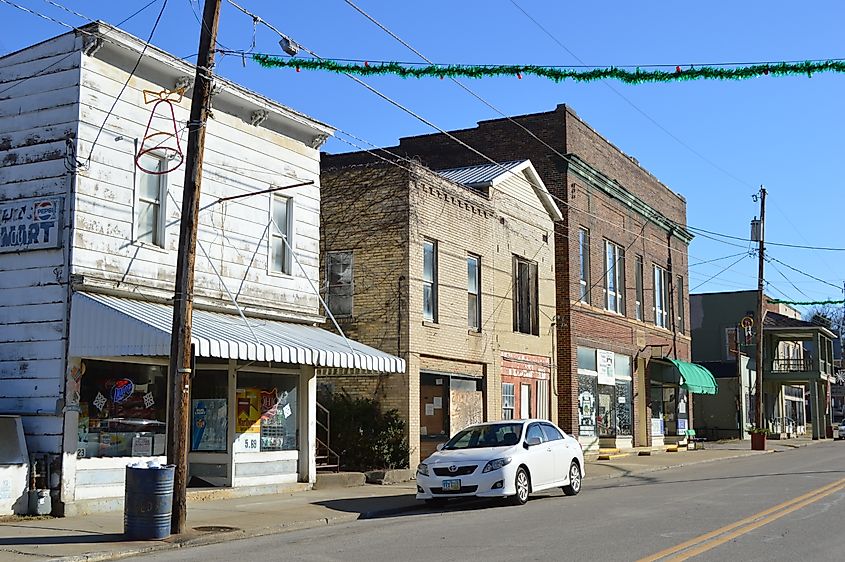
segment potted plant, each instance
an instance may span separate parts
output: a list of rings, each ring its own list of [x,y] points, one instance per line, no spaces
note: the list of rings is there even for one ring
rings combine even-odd
[[[749,432],[751,435],[751,450],[757,450],[762,451],[766,449],[766,437],[769,431],[765,428],[759,428],[753,426],[749,428]]]

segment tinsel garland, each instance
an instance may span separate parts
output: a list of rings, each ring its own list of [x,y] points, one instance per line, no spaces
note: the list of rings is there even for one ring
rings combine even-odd
[[[583,69],[527,65],[423,65],[417,66],[391,62],[373,63],[349,63],[323,59],[280,58],[264,54],[252,54],[252,59],[264,68],[288,68],[345,73],[361,76],[394,75],[404,78],[479,78],[532,75],[560,82],[566,80],[586,82],[608,79],[615,79],[627,84],[697,80],[703,79],[732,80],[748,79],[767,75],[780,76],[791,76],[804,75],[811,77],[814,73],[829,72],[845,73],[845,61],[838,60],[768,63],[731,67],[705,66],[682,68],[678,65],[673,72],[660,69],[636,70],[614,67]]]
[[[834,300],[812,301],[795,301],[776,299],[767,299],[770,304],[778,304],[801,305],[840,305],[845,304],[845,300]]]

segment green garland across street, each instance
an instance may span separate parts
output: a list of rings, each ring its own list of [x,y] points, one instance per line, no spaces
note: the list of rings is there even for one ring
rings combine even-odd
[[[629,84],[700,80],[739,80],[767,76],[798,76],[829,72],[845,73],[845,60],[764,63],[736,66],[690,66],[684,69],[677,65],[674,71],[658,69],[632,70],[616,67],[607,67],[587,69],[529,65],[411,65],[394,62],[365,63],[339,61],[324,59],[283,58],[264,54],[251,54],[252,59],[264,68],[287,68],[324,71],[362,76],[393,75],[405,78],[482,78],[508,76],[520,78],[524,75],[545,78],[558,82],[569,80],[584,82],[613,79]]]
[[[767,299],[770,304],[779,304],[802,305],[840,305],[845,304],[845,300],[832,300],[810,301],[795,301],[776,299]]]

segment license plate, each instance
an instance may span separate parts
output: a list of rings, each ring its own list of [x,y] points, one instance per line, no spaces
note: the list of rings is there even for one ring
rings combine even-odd
[[[461,487],[461,483],[460,479],[455,479],[451,480],[442,480],[442,487],[443,491],[460,491]]]

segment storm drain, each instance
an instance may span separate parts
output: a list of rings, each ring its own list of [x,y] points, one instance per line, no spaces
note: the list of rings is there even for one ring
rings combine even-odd
[[[201,532],[215,533],[237,531],[242,530],[236,527],[228,526],[217,526],[212,525],[208,526],[200,526],[192,528],[196,531]]]

